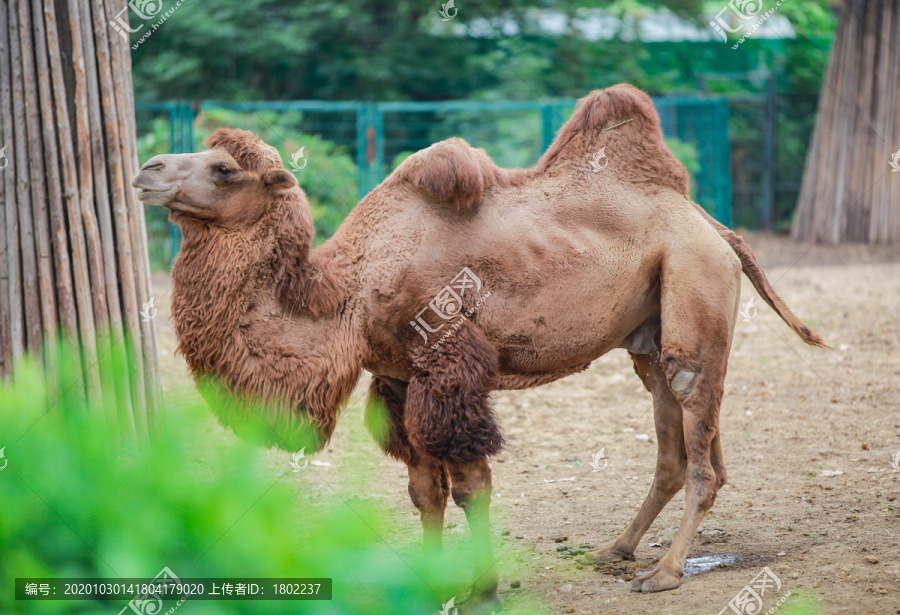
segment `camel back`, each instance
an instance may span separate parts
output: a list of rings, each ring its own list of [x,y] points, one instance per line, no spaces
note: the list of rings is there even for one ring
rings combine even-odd
[[[616,158],[615,174],[620,181],[640,185],[652,191],[667,187],[688,198],[689,177],[685,168],[674,156],[664,142],[658,114],[649,95],[625,83],[602,90],[596,90],[579,101],[571,118],[562,126],[552,144],[532,169],[524,170],[509,170],[497,167],[483,149],[475,149],[462,139],[452,138],[435,144],[409,157],[392,175],[392,180],[410,183],[436,200],[463,209],[472,206],[481,200],[486,189],[497,186],[503,187],[556,171],[583,173],[590,171],[590,160],[603,148],[610,147],[607,156]]]

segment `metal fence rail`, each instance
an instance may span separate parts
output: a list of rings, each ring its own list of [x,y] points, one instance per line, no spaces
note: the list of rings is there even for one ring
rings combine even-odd
[[[731,159],[729,133],[730,109],[727,100],[720,98],[702,98],[679,96],[654,101],[659,112],[664,135],[674,137],[696,147],[699,167],[692,179],[695,190],[693,198],[719,221],[729,227],[733,224],[732,206]]]
[[[228,125],[257,130],[280,149],[287,164],[292,153],[314,137],[327,144],[331,155],[353,166],[353,178],[342,176],[342,184],[353,182],[350,193],[340,194],[335,182],[323,181],[336,195],[319,194],[305,181],[315,177],[300,178],[312,203],[324,203],[337,211],[333,214],[342,218],[354,204],[385,178],[405,156],[451,136],[460,136],[476,147],[484,147],[498,165],[506,167],[531,166],[549,146],[555,134],[574,109],[575,99],[553,99],[546,101],[355,102],[305,101],[264,101],[240,103],[222,101],[137,103],[139,148],[142,159],[163,152],[180,153],[194,151],[215,127]],[[678,139],[689,147],[696,157],[692,181],[693,198],[724,224],[732,225],[732,197],[729,131],[729,104],[724,98],[679,96],[656,99],[665,137]],[[147,231],[160,233],[163,221],[150,220]],[[173,234],[170,245],[172,256],[178,251],[178,236]]]
[[[800,190],[806,157],[806,151],[814,128],[818,97],[814,95],[772,96],[761,95],[729,98],[731,111],[730,134],[731,147],[734,223],[736,227],[785,232],[790,226]]]

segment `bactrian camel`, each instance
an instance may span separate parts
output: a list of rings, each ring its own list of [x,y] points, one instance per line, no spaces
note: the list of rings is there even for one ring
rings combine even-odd
[[[333,237],[312,250],[313,223],[307,199],[275,150],[244,130],[223,129],[210,136],[202,153],[157,156],[147,161],[134,181],[143,203],[168,207],[185,240],[173,268],[172,312],[180,350],[195,378],[220,382],[203,390],[222,424],[288,450],[316,450],[328,442],[338,414],[364,369],[373,374],[365,421],[383,449],[409,466],[409,495],[421,514],[426,549],[439,550],[448,495],[466,512],[475,548],[473,593],[465,610],[485,613],[500,607],[488,516],[492,487],[489,460],[504,444],[489,398],[492,390],[532,388],[583,370],[597,357],[619,347],[629,351],[637,374],[653,397],[658,449],[656,473],[648,495],[634,520],[618,538],[586,555],[592,561],[629,559],[654,519],[682,486],[686,488],[683,518],[671,547],[650,572],[633,580],[632,589],[650,593],[679,587],[691,539],[726,479],[718,417],[739,299],[742,270],[768,305],[809,345],[825,345],[776,294],[746,243],[689,200],[688,173],[664,144],[656,111],[648,95],[626,84],[587,95],[534,168],[511,170],[496,167],[486,153],[454,137],[413,154],[356,206]]]

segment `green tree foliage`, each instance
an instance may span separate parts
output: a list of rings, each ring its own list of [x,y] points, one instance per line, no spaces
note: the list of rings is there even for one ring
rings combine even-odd
[[[635,39],[634,23],[650,11],[664,8],[706,29],[706,20],[724,7],[727,2],[691,0],[649,1],[615,0],[604,7],[613,15],[623,17],[618,35],[609,40],[585,41],[571,25],[583,10],[597,8],[597,3],[584,0],[501,0],[497,2],[457,2],[455,18],[444,23],[439,13],[442,3],[413,0],[342,0],[338,2],[285,2],[281,0],[187,0],[133,55],[136,88],[140,99],[211,98],[234,100],[285,99],[364,100],[440,100],[466,98],[488,94],[531,99],[541,96],[580,96],[590,89],[625,80],[658,93],[669,90],[675,79],[683,90],[695,87],[694,71],[715,58],[701,58],[689,50],[704,44],[682,44],[684,63],[658,62],[659,49]],[[830,36],[835,22],[826,0],[791,0],[778,8],[779,15],[789,18],[801,41]],[[539,29],[540,9],[551,9],[566,17],[563,33],[549,36]],[[823,72],[821,54],[801,54],[789,64],[789,70]],[[755,54],[726,52],[724,44],[708,43],[708,55],[730,60]]]

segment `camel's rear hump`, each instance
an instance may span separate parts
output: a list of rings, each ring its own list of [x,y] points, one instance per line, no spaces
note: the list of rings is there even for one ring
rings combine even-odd
[[[642,186],[652,192],[662,188],[669,188],[684,196],[689,197],[689,176],[687,170],[675,157],[664,142],[658,113],[650,97],[644,92],[628,84],[619,84],[609,88],[594,91],[579,101],[573,115],[562,127],[551,145],[532,170],[537,174],[574,162],[581,168],[587,168],[590,160],[602,151],[609,160],[617,180]],[[603,174],[605,179],[614,173]]]

